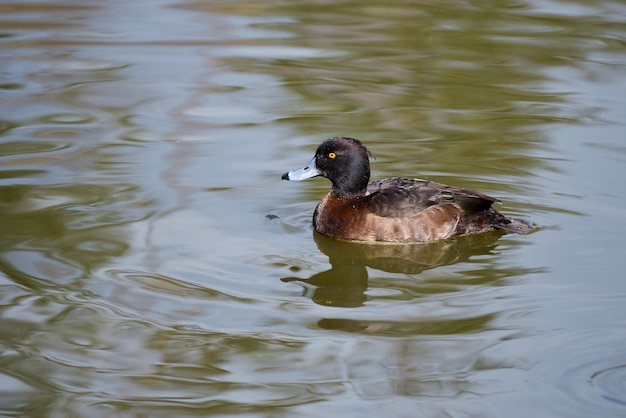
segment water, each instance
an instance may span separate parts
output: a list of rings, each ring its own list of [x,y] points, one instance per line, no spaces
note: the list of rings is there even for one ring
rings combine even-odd
[[[102,2],[0,3],[0,412],[3,416],[42,417],[342,416],[619,417],[626,415],[626,286],[624,282],[625,148],[624,144],[626,7],[618,2],[386,2],[270,2],[114,1]],[[322,178],[302,183],[280,182],[280,174],[308,161],[320,140],[339,133],[362,139],[374,154],[372,179],[410,175],[477,189],[502,199],[501,212],[536,223],[537,231],[527,236],[484,236],[422,246],[378,247],[340,243],[312,234],[310,220],[315,205],[330,187]]]

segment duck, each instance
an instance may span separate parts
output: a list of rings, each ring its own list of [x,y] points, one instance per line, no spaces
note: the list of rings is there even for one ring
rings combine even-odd
[[[476,191],[416,178],[388,178],[370,183],[370,152],[362,142],[357,139],[341,136],[334,136],[323,141],[318,147],[312,159],[302,167],[282,174],[282,180],[300,181],[320,176],[330,180],[332,186],[330,191],[317,205],[313,214],[313,229],[320,234],[336,239],[350,241],[401,243],[431,242],[493,231],[509,233],[527,234],[532,228],[528,222],[507,217],[492,207],[498,199]]]

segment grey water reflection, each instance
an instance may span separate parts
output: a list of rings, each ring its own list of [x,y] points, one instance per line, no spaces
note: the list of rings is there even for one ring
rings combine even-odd
[[[419,244],[374,244],[355,242],[340,241],[329,238],[315,232],[313,236],[318,247],[329,259],[331,269],[317,273],[308,278],[289,277],[281,279],[285,282],[296,282],[303,286],[305,295],[317,303],[325,306],[346,307],[359,307],[368,299],[364,293],[368,288],[368,274],[367,267],[391,273],[418,274],[426,270],[466,261],[474,256],[491,254],[496,246],[496,242],[503,233],[497,232],[464,237],[447,241]]]

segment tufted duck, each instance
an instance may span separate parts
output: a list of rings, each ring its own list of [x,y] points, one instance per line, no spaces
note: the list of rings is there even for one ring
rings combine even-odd
[[[518,233],[527,233],[532,229],[527,223],[506,217],[491,207],[497,199],[475,191],[419,179],[389,178],[368,184],[370,176],[369,152],[359,140],[345,137],[333,137],[324,141],[318,148],[313,159],[301,168],[283,174],[281,179],[299,181],[318,176],[323,176],[331,181],[332,189],[316,207],[313,217],[313,226],[316,231],[324,235],[343,240],[395,242],[426,242],[496,230]]]

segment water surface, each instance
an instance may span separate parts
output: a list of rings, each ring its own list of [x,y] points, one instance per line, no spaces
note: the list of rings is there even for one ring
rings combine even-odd
[[[36,417],[348,416],[617,417],[626,415],[626,294],[624,257],[626,148],[624,144],[626,6],[610,1],[433,2],[289,2],[115,1],[103,2],[6,2],[0,5],[0,412],[3,416]],[[537,231],[525,236],[493,234],[419,246],[373,246],[341,243],[313,234],[310,223],[313,210],[330,186],[323,178],[301,183],[280,182],[280,174],[309,160],[321,139],[339,134],[361,138],[374,154],[372,179],[411,175],[479,190],[502,199],[501,212],[534,222]]]

